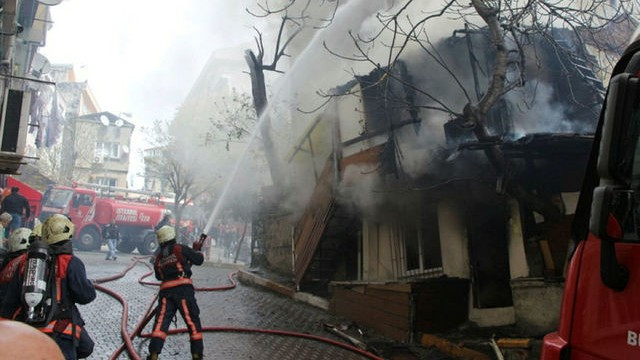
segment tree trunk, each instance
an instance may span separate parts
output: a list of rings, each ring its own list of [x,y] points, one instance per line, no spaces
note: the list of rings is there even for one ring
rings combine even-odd
[[[512,178],[509,170],[511,166],[508,160],[498,145],[493,145],[484,150],[485,154],[492,165],[496,169],[498,176],[502,176],[504,179],[507,193],[521,202],[528,208],[539,213],[548,221],[557,222],[562,219],[563,213],[550,199],[545,199],[533,193]],[[468,103],[464,111],[465,123],[474,123],[474,134],[479,142],[489,142],[493,140],[486,127],[486,115],[481,111]]]
[[[285,181],[282,164],[278,157],[271,133],[270,119],[267,114],[263,120],[262,117],[267,105],[267,99],[265,79],[262,64],[251,50],[245,51],[245,58],[250,70],[252,89],[253,102],[258,119],[258,124],[264,147],[266,159],[268,164],[273,185],[275,186],[278,194],[282,194],[282,192]]]
[[[471,0],[472,5],[485,22],[490,30],[492,44],[495,48],[496,59],[491,78],[487,91],[477,104],[467,104],[462,112],[466,124],[473,125],[474,133],[479,142],[490,142],[494,138],[489,134],[486,124],[487,114],[495,103],[501,98],[505,89],[505,82],[508,65],[507,47],[503,32],[497,17],[498,12],[481,0]],[[485,154],[499,175],[504,178],[507,193],[520,201],[527,207],[541,214],[547,221],[556,222],[562,219],[563,212],[549,199],[545,199],[533,193],[511,178],[509,170],[511,166],[498,144],[485,149]]]

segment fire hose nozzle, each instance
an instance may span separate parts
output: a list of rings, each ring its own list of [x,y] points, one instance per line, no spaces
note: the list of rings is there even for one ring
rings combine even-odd
[[[202,233],[199,237],[199,239],[193,243],[193,249],[197,251],[200,251],[202,247],[205,240],[206,240],[207,236],[205,233]]]

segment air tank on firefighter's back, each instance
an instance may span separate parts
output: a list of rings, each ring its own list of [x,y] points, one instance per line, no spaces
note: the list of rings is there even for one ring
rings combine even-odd
[[[132,226],[137,227],[152,228],[160,221],[164,214],[165,210],[161,205],[123,200],[99,198],[96,201],[94,221],[103,225],[114,222],[120,226]]]

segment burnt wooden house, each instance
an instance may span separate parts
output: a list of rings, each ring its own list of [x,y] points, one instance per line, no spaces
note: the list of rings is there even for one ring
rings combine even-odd
[[[558,108],[564,125],[545,128],[522,124],[538,116],[507,95],[493,108],[487,122],[495,140],[480,144],[456,118],[435,117],[423,107],[425,100],[414,88],[423,86],[434,92],[451,84],[428,83],[422,72],[440,71],[431,63],[416,60],[397,63],[393,69],[379,68],[333,90],[336,95],[301,135],[286,159],[291,166],[293,176],[309,186],[309,197],[289,228],[279,220],[269,224],[280,244],[271,248],[284,256],[267,256],[274,268],[290,273],[299,290],[312,292],[329,298],[331,311],[370,326],[400,341],[411,341],[421,332],[447,331],[469,321],[481,326],[517,324],[533,335],[553,328],[560,304],[563,271],[569,240],[569,228],[590,146],[603,86],[588,68],[587,55],[564,31],[553,34],[567,50],[560,53],[543,39],[532,41],[530,52],[538,54],[541,66],[530,81],[546,85],[549,94],[541,106]],[[511,163],[512,177],[530,191],[564,208],[564,218],[552,224],[505,192],[504,175],[497,173],[482,151],[489,146],[499,146]],[[472,80],[473,66],[469,66],[470,36],[476,49],[488,48],[484,32],[456,34],[439,45],[450,49],[451,65]],[[476,51],[477,66],[491,67],[491,52]],[[483,71],[476,69],[481,89]]]

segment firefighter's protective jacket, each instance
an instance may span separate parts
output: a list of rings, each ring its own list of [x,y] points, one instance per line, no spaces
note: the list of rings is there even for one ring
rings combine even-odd
[[[22,251],[15,252],[8,255],[7,262],[0,272],[0,305],[2,302],[9,286],[16,274],[19,269],[23,268],[26,260],[26,250],[20,250]]]
[[[202,355],[203,349],[202,327],[199,316],[199,311],[191,278],[191,265],[201,265],[204,261],[203,254],[195,251],[187,246],[175,243],[175,239],[162,244],[156,255],[154,262],[155,277],[162,281],[158,299],[158,311],[154,324],[148,351],[152,354],[159,354],[164,344],[170,324],[176,312],[180,312],[187,326],[190,336],[190,346],[192,354]]]
[[[55,278],[57,289],[62,289],[58,293],[58,298],[53,300],[60,303],[67,302],[69,307],[65,312],[62,308],[59,313],[54,315],[54,319],[59,320],[68,320],[75,319],[76,325],[83,326],[84,322],[75,304],[86,304],[92,301],[96,298],[96,292],[92,283],[87,279],[85,267],[81,260],[71,254],[60,254],[55,256],[56,265],[57,270]],[[0,309],[0,317],[9,319],[24,320],[24,310],[22,309],[21,292],[24,270],[24,265],[21,270],[16,273],[7,290],[6,296]]]
[[[157,279],[162,281],[167,284],[172,281],[183,279],[188,279],[192,276],[191,265],[201,265],[204,261],[204,257],[202,253],[195,251],[189,247],[181,244],[177,244],[174,240],[161,245],[154,262],[155,275]],[[161,290],[167,288],[173,286],[163,286]],[[181,285],[177,281],[175,285]]]

